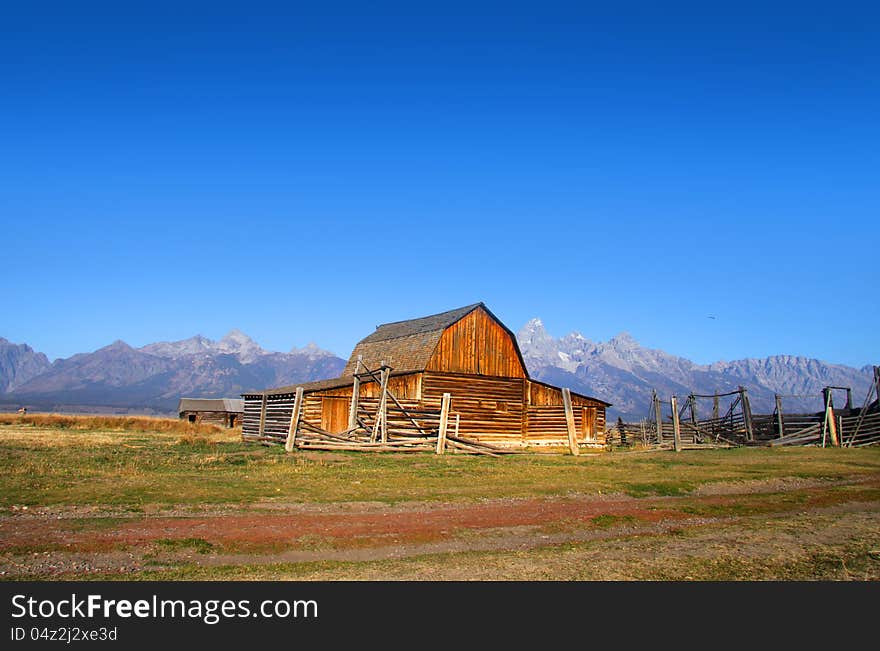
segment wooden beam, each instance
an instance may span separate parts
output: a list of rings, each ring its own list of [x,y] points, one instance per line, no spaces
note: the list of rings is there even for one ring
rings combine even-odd
[[[874,366],[873,368],[874,376],[875,396],[880,404],[880,366]]]
[[[393,392],[387,388],[387,382],[386,380],[384,395],[392,400],[394,403],[404,414],[417,429],[424,435],[428,434],[411,415],[410,410],[406,409],[399,401]],[[382,371],[380,370],[378,379],[373,371],[372,371],[364,364],[365,374],[367,374],[381,385],[382,381],[381,375]],[[390,376],[391,367],[388,367],[389,378]],[[421,387],[421,377],[419,377],[419,387]],[[419,388],[419,393],[421,392],[421,389]]]
[[[823,447],[825,447],[826,431],[830,436],[832,447],[840,447],[840,443],[838,435],[836,418],[835,417],[831,391],[830,389],[825,389],[826,398],[825,411],[825,420],[823,426],[823,438],[822,436]]]
[[[302,387],[297,387],[295,395],[294,404],[292,412],[288,434],[285,445],[285,450],[290,453],[294,448],[297,431],[299,427],[304,392]]]
[[[657,434],[657,441],[658,445],[663,443],[662,426],[663,421],[662,416],[662,409],[659,397],[654,391],[652,397],[655,415],[655,419]]]
[[[267,406],[267,394],[263,393],[261,402],[261,406],[259,426],[258,433],[259,437],[263,437],[265,432],[265,426]]]
[[[776,393],[775,398],[777,421],[778,437],[780,438],[784,436],[784,422],[782,400],[782,396]]]
[[[692,392],[688,399],[690,405],[692,426],[693,426],[693,430],[692,434],[693,438],[693,443],[698,443],[698,436],[699,428],[697,414],[696,397]]]
[[[680,422],[677,407],[677,398],[673,395],[670,400],[673,423],[674,448],[676,452],[681,452]]]
[[[356,370],[353,381],[352,394],[348,422],[348,429],[351,430],[358,426],[357,419],[360,385],[360,379],[358,375],[362,362],[362,355],[358,355],[356,363]]]
[[[747,436],[747,440],[752,441],[754,440],[754,435],[752,415],[750,404],[746,388],[741,386],[740,391],[741,401]]]
[[[387,427],[386,423],[387,415],[387,397],[388,393],[387,388],[388,380],[390,372],[387,368],[383,368],[380,372],[381,395],[371,436],[371,442],[376,442],[380,436],[383,443],[387,441]]]
[[[451,399],[451,393],[443,393],[442,397],[438,439],[436,450],[436,454],[441,455],[445,454],[446,445],[448,421]]]
[[[579,450],[576,435],[576,430],[570,390],[563,387],[562,392],[568,436],[569,446],[572,455],[579,456]]]

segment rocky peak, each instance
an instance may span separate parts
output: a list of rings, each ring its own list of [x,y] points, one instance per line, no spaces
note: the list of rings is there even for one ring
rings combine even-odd
[[[632,350],[640,347],[638,342],[630,333],[623,331],[613,337],[608,341],[608,345],[618,350]]]
[[[139,349],[143,352],[162,357],[176,358],[210,351],[214,342],[207,338],[201,335],[196,335],[187,339],[173,342],[159,342],[147,345]]]
[[[215,348],[220,352],[233,354],[237,354],[243,362],[251,362],[261,355],[266,353],[253,339],[238,329],[233,329],[228,333],[217,343]]]
[[[539,318],[533,318],[522,327],[517,335],[517,339],[524,345],[541,343],[553,339],[547,332],[541,319]]]
[[[333,353],[330,352],[321,348],[313,341],[301,348],[292,347],[290,353],[298,355],[303,355],[310,359],[316,359],[324,357],[334,357]]]
[[[135,350],[128,344],[124,341],[118,339],[106,346],[99,349],[95,352],[127,352]]]
[[[25,344],[14,344],[4,338],[0,338],[0,393],[13,390],[18,386],[41,374],[48,369],[51,365],[45,354],[36,352],[29,346]]]

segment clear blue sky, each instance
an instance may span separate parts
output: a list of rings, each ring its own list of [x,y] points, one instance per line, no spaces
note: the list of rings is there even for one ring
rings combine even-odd
[[[538,315],[555,336],[576,330],[598,341],[625,329],[643,343],[700,361],[798,353],[855,365],[880,361],[877,249],[880,221],[880,14],[870,3],[462,3],[250,3],[21,3],[5,5],[0,26],[0,216],[2,227],[0,336],[30,344],[52,358],[95,349],[119,338],[136,345],[203,334],[215,338],[238,326],[267,348],[284,350],[313,341],[343,356],[376,325],[482,300],[514,329]]]

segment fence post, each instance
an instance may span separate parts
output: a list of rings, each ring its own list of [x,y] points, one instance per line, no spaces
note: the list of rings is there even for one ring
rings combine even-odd
[[[654,390],[652,398],[654,408],[657,439],[658,446],[663,443],[662,421],[662,408],[659,397]]]
[[[349,431],[353,430],[357,425],[357,419],[360,385],[360,377],[359,379],[360,368],[362,361],[362,356],[359,355],[356,362],[356,370],[353,380],[352,395],[348,423],[348,427]]]
[[[436,450],[436,454],[441,455],[445,454],[447,431],[448,421],[451,399],[451,393],[444,393],[442,398],[437,447]]]
[[[259,423],[258,436],[262,439],[264,435],[265,430],[265,426],[267,406],[267,394],[264,392],[262,396],[260,412],[260,418]]]
[[[290,452],[294,449],[296,434],[298,429],[303,399],[303,387],[297,387],[296,390],[293,409],[292,411],[288,434],[285,444],[285,451]]]
[[[873,366],[874,375],[875,395],[879,405],[880,403],[880,366]]]
[[[832,391],[827,388],[822,390],[825,395],[825,419],[823,425],[823,447],[825,447],[825,434],[826,430],[830,435],[832,447],[839,447],[840,445],[837,429],[837,423],[835,418],[832,397]]]
[[[673,395],[670,402],[671,406],[673,425],[674,447],[676,452],[681,452],[680,426],[679,415],[677,409],[677,401],[676,396]]]
[[[747,436],[747,440],[752,441],[754,440],[754,435],[752,417],[748,395],[745,387],[740,386],[740,391],[744,420]]]
[[[784,423],[782,407],[782,396],[776,393],[775,398],[777,417],[778,438],[782,438],[784,435]]]
[[[579,452],[576,429],[571,398],[570,389],[563,387],[562,392],[568,436],[569,447],[572,455],[578,456]]]

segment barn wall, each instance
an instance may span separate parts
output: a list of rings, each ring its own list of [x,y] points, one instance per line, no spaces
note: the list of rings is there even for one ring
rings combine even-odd
[[[439,408],[443,392],[452,393],[451,414],[460,414],[460,435],[490,443],[522,445],[523,425],[523,380],[514,378],[495,378],[433,373],[426,373],[423,382],[423,402],[426,408]]]
[[[242,421],[242,436],[244,440],[256,440],[258,436],[261,404],[261,397],[257,395],[248,395],[244,397],[244,413]]]
[[[426,368],[429,371],[470,374],[516,378],[526,378],[526,372],[521,363],[515,342],[510,334],[482,308],[478,308],[448,328],[443,333]]]
[[[439,409],[443,392],[452,393],[452,400],[450,428],[454,427],[454,416],[460,416],[460,435],[494,444],[515,446],[539,444],[567,445],[567,429],[561,389],[523,379],[433,372],[427,372],[389,378],[389,387],[406,409]],[[352,386],[348,386],[308,393],[304,397],[303,417],[307,422],[337,434],[347,428]],[[587,442],[589,434],[597,442],[603,442],[605,425],[605,405],[599,401],[572,394],[574,417],[578,440]],[[294,397],[292,393],[280,396],[267,396],[265,435],[282,439],[287,436]],[[244,439],[251,440],[257,439],[259,428],[261,395],[245,396]],[[370,413],[376,413],[381,390],[377,382],[361,383],[359,403]],[[408,423],[389,401],[389,428],[394,429],[396,423]]]
[[[529,443],[542,442],[556,442],[567,445],[568,441],[567,423],[563,406],[532,406],[527,409],[526,438]],[[573,406],[575,425],[578,441],[585,442],[591,439],[600,442],[604,440],[604,409],[593,407],[583,407]]]
[[[308,393],[304,394],[302,417],[304,421],[333,433],[338,433],[347,429],[352,389],[352,385]],[[266,422],[263,435],[279,438],[286,438],[289,428],[295,394],[267,395]],[[419,373],[389,378],[388,388],[406,409],[418,409],[420,405],[421,377]],[[245,416],[243,424],[243,439],[248,440],[257,440],[259,436],[259,427],[262,395],[246,395],[245,400]],[[358,402],[370,413],[376,413],[381,392],[379,383],[371,381],[361,383]],[[396,423],[408,422],[395,413],[395,407],[389,399],[388,416],[389,428],[393,429]]]
[[[389,377],[388,388],[398,399],[418,400],[420,396],[421,384],[421,374],[413,373],[413,374]],[[372,380],[368,381],[361,380],[359,398],[378,398],[382,392],[379,383]],[[316,395],[331,396],[342,396],[350,398],[353,389],[350,385],[337,388],[315,392]]]
[[[562,392],[561,388],[546,385],[533,381],[529,381],[529,404],[532,406],[563,406]],[[604,408],[603,402],[578,395],[572,393],[572,406],[592,406]]]
[[[306,404],[309,409],[307,416],[307,421],[333,433],[345,431],[348,425],[348,416],[351,404],[352,386],[338,388],[316,392],[307,396]],[[418,409],[420,405],[419,400],[421,393],[421,373],[389,377],[388,389],[406,409]],[[361,381],[359,392],[359,405],[369,413],[377,412],[382,387],[377,381]],[[389,398],[388,405],[388,422],[390,430],[399,422],[410,422],[396,412],[396,407]]]
[[[568,433],[561,389],[530,381],[528,389],[529,402],[527,410],[526,437],[529,443],[540,442],[557,442],[567,445]],[[604,439],[605,419],[605,405],[599,401],[572,394],[572,404],[578,441],[586,441],[589,435],[600,442]]]
[[[188,421],[190,415],[195,415],[195,423],[213,424],[222,427],[229,427],[229,420],[232,415],[236,419],[233,426],[239,423],[241,418],[240,415],[222,411],[193,411],[189,410],[179,413],[179,418]]]

